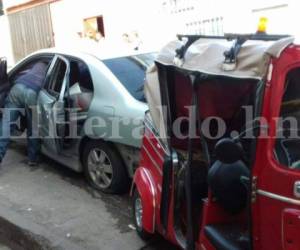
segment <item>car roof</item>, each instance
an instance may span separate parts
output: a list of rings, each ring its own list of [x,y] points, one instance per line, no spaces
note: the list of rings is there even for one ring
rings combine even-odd
[[[77,49],[79,50],[73,49],[67,49],[59,48],[53,47],[55,48],[51,48],[39,50],[33,53],[32,55],[46,53],[44,54],[50,53],[57,54],[61,54],[69,56],[73,56],[84,59],[86,57],[95,57],[100,60],[104,60],[109,59],[124,57],[136,56],[141,54],[154,53],[156,52],[151,51],[125,51],[122,53],[115,53],[105,52],[102,50],[87,50]]]

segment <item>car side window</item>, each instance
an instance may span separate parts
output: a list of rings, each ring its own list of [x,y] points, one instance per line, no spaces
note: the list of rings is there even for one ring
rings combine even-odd
[[[300,171],[300,123],[299,125],[300,119],[300,68],[295,68],[288,72],[285,81],[285,86],[281,104],[280,115],[278,120],[277,135],[274,153],[275,157],[280,164],[291,169],[295,169]]]
[[[88,91],[93,91],[93,84],[92,80],[88,67],[84,62],[75,60],[71,60],[70,63],[70,79],[69,83],[71,88],[74,84],[78,83],[81,89]]]
[[[120,58],[116,58],[103,60],[103,62],[117,78],[120,82],[134,98],[142,102],[146,102],[144,94],[144,86],[146,73],[146,69],[145,65],[136,60],[132,57],[124,57]]]
[[[58,95],[61,91],[61,90],[66,72],[67,68],[67,66],[65,62],[59,59],[58,60],[54,67],[52,72],[48,83],[47,84],[46,88],[50,94],[53,94]]]
[[[69,101],[70,107],[78,111],[87,111],[91,103],[93,96],[94,88],[90,72],[88,67],[83,61],[73,59],[74,60],[70,59],[70,65],[69,88]]]

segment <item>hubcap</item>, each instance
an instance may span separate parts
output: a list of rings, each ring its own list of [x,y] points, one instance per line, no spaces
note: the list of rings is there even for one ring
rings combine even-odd
[[[102,189],[104,189],[108,188],[111,184],[113,177],[113,170],[111,162],[109,158],[105,152],[103,150],[99,149],[92,149],[88,156],[88,168],[90,176],[95,184]]]
[[[138,197],[135,201],[135,213],[136,223],[139,229],[140,228],[141,230],[142,226],[142,216],[143,212],[141,199]]]

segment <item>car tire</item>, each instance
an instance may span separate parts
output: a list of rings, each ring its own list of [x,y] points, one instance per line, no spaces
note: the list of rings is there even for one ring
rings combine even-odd
[[[152,234],[144,230],[142,224],[142,215],[143,211],[141,199],[140,195],[137,189],[135,189],[133,195],[133,200],[132,207],[134,224],[137,233],[142,240],[147,241],[153,238],[154,234]]]
[[[120,194],[128,192],[130,184],[129,178],[125,167],[123,161],[121,157],[117,151],[112,145],[107,142],[96,140],[98,141],[88,141],[84,146],[82,161],[85,175],[90,184],[96,189],[101,191],[105,193],[114,194]]]

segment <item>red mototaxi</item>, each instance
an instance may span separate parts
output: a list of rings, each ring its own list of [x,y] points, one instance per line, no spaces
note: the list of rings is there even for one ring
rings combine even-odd
[[[145,90],[150,109],[145,118],[145,130],[142,144],[140,164],[135,173],[132,187],[134,219],[138,234],[145,239],[157,232],[182,249],[273,249],[300,250],[300,138],[277,139],[278,120],[273,118],[292,116],[298,119],[300,108],[300,46],[295,44],[293,38],[258,39],[253,38],[238,37],[233,41],[217,38],[189,37],[185,44],[180,40],[169,43],[158,56],[155,67],[148,73]],[[226,132],[218,139],[215,123],[211,122],[209,128],[210,138],[199,129],[206,119],[212,117],[222,118],[226,125]],[[252,108],[251,130],[255,136],[245,139],[235,139],[247,132],[244,106]],[[179,128],[183,137],[175,137],[173,122],[184,116]],[[197,138],[192,137],[192,129],[197,130]],[[262,136],[263,127],[269,136]],[[187,110],[187,106],[195,107],[191,111]]]

